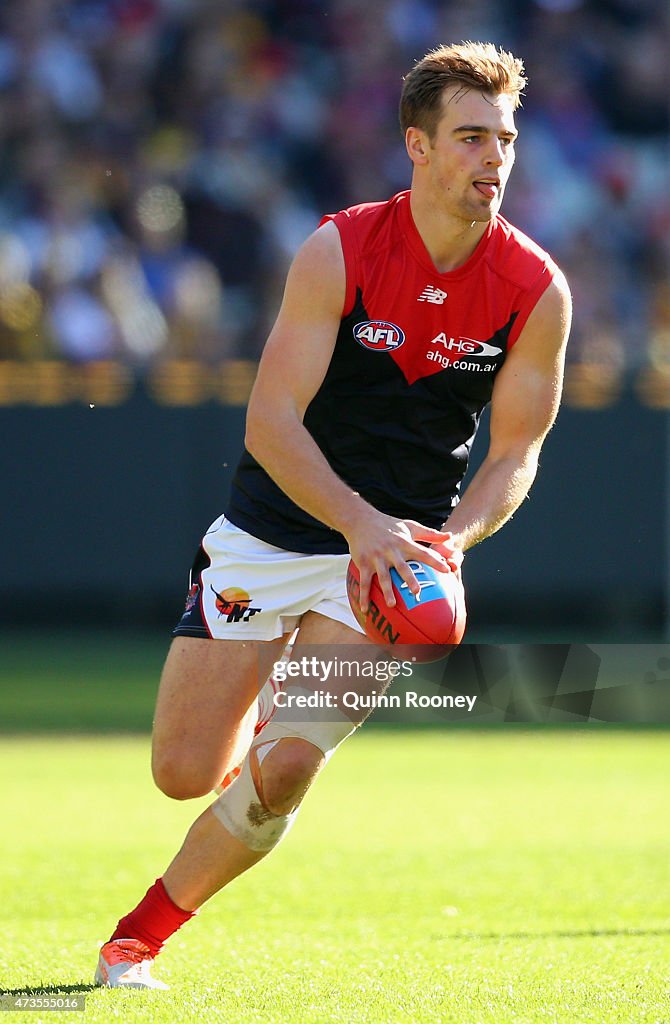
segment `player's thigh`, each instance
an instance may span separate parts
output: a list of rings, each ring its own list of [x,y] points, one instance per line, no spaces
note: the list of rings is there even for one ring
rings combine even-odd
[[[216,785],[239,758],[239,750],[245,739],[244,732],[253,728],[253,711],[259,688],[270,673],[273,662],[279,659],[289,634],[272,641],[241,641],[178,637],[173,640],[164,666],[157,699],[153,730],[152,759],[156,780],[162,788],[170,788],[170,778],[174,776],[176,788],[183,779],[185,791],[191,788],[206,792],[209,785]]]
[[[292,652],[291,659],[306,667],[298,684],[312,690],[319,690],[332,698],[333,706],[343,713],[357,725],[367,718],[374,706],[374,697],[384,691],[392,680],[392,676],[385,669],[393,658],[392,651],[370,640],[367,636],[343,623],[315,612],[310,612],[303,617]]]
[[[337,646],[343,645],[360,648],[361,650],[377,647],[365,634],[338,620],[314,611],[309,611],[302,617],[296,637],[296,644],[306,645],[311,644],[333,644]]]

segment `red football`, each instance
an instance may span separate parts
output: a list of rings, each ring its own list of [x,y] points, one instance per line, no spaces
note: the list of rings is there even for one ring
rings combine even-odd
[[[390,572],[397,604],[393,607],[387,606],[376,576],[372,579],[368,612],[364,617],[359,606],[360,580],[358,566],[350,559],[347,575],[347,592],[353,612],[368,637],[377,643],[391,645],[421,645],[412,652],[417,661],[437,660],[449,651],[436,651],[434,646],[452,647],[460,643],[466,627],[466,609],[464,589],[459,575],[453,572],[440,572],[420,562],[411,560],[408,563],[420,583],[421,591],[418,600],[394,568]]]

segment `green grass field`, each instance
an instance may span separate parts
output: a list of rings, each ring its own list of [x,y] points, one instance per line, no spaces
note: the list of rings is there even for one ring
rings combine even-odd
[[[370,731],[346,743],[308,798],[292,834],[272,856],[216,898],[173,939],[157,964],[156,973],[174,987],[167,993],[117,992],[90,988],[99,942],[163,869],[203,802],[174,804],[152,789],[146,737],[2,738],[1,743],[3,869],[0,879],[0,991],[13,993],[36,988],[87,995],[86,1013],[9,1015],[6,1019],[169,1024],[192,1021],[277,1024],[340,1022],[456,1022],[460,1024],[592,1023],[665,1024],[670,1020],[670,866],[668,771],[670,735],[662,732],[598,731]]]

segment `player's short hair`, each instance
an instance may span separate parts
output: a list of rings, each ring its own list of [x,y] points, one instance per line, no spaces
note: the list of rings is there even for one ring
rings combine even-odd
[[[523,61],[491,43],[466,41],[459,44],[443,45],[428,52],[405,76],[400,102],[399,118],[403,135],[410,126],[426,131],[432,143],[442,111],[441,103],[444,90],[454,84],[494,95],[507,94],[512,97],[515,110],[520,105],[522,92],[526,84]]]

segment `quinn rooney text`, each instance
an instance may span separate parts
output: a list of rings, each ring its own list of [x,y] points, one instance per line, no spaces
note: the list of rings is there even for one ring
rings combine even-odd
[[[414,691],[406,691],[403,695],[394,694],[362,693],[354,691],[346,691],[340,695],[328,691],[316,690],[308,694],[303,691],[298,693],[284,690],[276,692],[273,699],[277,708],[327,708],[346,707],[354,710],[379,708],[455,708],[473,710],[477,696],[440,694],[429,695],[419,694]]]

